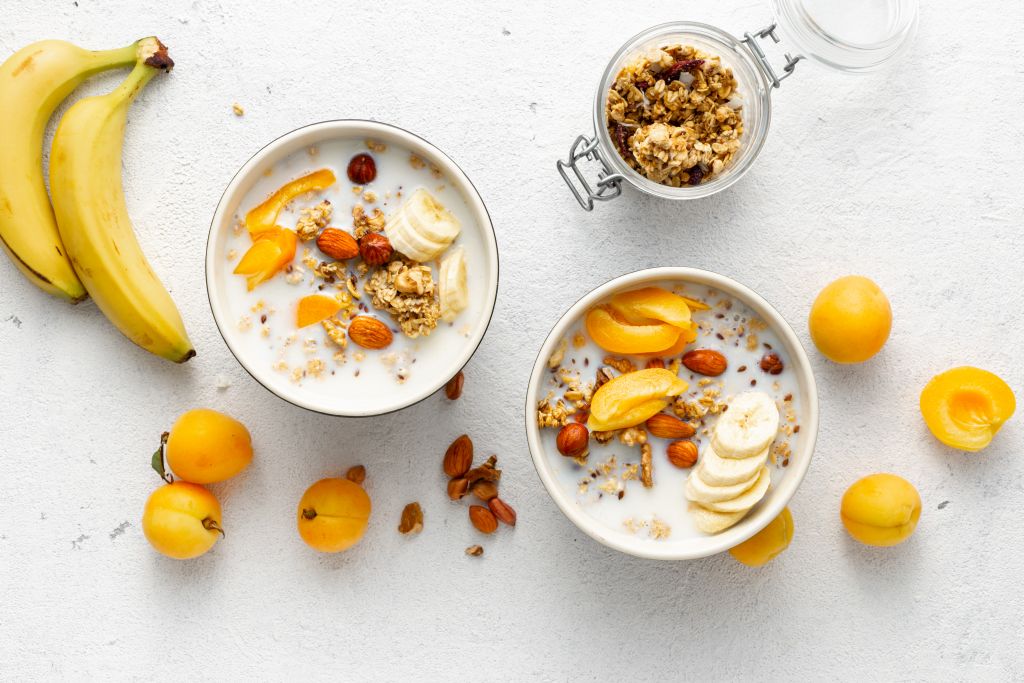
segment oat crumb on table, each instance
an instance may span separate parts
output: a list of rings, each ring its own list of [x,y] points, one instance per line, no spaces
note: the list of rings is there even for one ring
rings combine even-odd
[[[232,110],[235,116],[240,117],[244,116],[245,112],[244,108],[237,102],[232,104]]]

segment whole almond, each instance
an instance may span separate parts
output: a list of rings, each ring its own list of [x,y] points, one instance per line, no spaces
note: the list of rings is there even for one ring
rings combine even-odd
[[[472,494],[482,502],[488,502],[498,496],[498,491],[496,483],[482,479],[477,481],[472,485],[470,490]]]
[[[328,227],[321,232],[316,241],[317,246],[322,253],[336,260],[347,260],[359,255],[359,246],[354,237],[345,231],[336,228]]]
[[[682,468],[687,468],[691,467],[697,462],[698,456],[698,450],[697,445],[691,441],[678,440],[668,445],[667,455],[670,462],[677,467]]]
[[[473,454],[473,445],[472,441],[468,435],[464,434],[453,441],[448,448],[445,454],[443,462],[443,469],[446,475],[452,478],[463,477],[472,466]]]
[[[464,381],[464,375],[462,371],[460,371],[446,384],[445,393],[447,399],[454,401],[461,397],[463,391]]]
[[[393,342],[393,333],[387,325],[378,319],[367,316],[356,316],[349,324],[348,333],[353,342],[361,347],[373,350],[377,350],[385,348]]]
[[[728,364],[727,360],[723,354],[715,350],[709,349],[696,349],[685,354],[682,359],[683,365],[693,372],[701,375],[714,377],[722,374],[726,369]]]
[[[646,422],[646,426],[649,432],[655,437],[667,439],[679,439],[692,437],[695,433],[695,429],[689,424],[672,415],[661,413],[652,417]]]
[[[589,431],[585,425],[576,423],[571,423],[562,427],[557,436],[556,441],[556,446],[558,450],[563,456],[576,458],[583,457],[588,452],[589,444]]]
[[[514,509],[498,497],[488,500],[488,507],[495,517],[504,524],[515,527],[517,517]]]
[[[476,529],[485,534],[490,534],[497,530],[498,524],[497,520],[491,510],[486,507],[475,505],[469,506],[469,517],[471,522]]]
[[[450,499],[454,501],[460,500],[467,494],[469,487],[469,481],[464,478],[456,478],[450,480],[447,486],[447,492]]]

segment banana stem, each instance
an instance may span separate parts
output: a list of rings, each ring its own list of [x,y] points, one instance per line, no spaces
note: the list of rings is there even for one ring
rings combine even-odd
[[[91,75],[114,68],[129,66],[136,62],[141,41],[137,41],[125,47],[107,50],[92,51],[91,55],[92,65],[86,73]]]
[[[126,79],[111,93],[111,98],[119,100],[126,100],[129,104],[154,76],[161,71],[170,71],[174,64],[167,52],[167,48],[156,37],[149,37],[141,40],[131,46],[132,52],[131,62],[134,62],[135,66]]]

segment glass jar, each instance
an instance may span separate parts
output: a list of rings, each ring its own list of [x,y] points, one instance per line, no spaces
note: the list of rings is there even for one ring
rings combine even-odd
[[[651,27],[626,42],[613,56],[603,74],[594,101],[594,137],[580,135],[571,146],[568,160],[558,160],[557,169],[582,207],[590,212],[596,202],[618,198],[625,183],[647,194],[668,199],[695,199],[712,195],[734,184],[749,170],[765,143],[771,118],[771,92],[793,73],[798,62],[806,58],[832,69],[853,73],[873,70],[889,63],[909,46],[918,24],[918,0],[770,0],[776,21],[768,27],[739,39],[715,26],[693,22],[673,22]],[[737,92],[742,98],[743,129],[740,148],[723,171],[700,183],[675,187],[650,180],[623,160],[609,134],[606,110],[607,95],[623,66],[649,50],[677,44],[688,45],[721,59],[722,66],[732,69]],[[798,53],[787,52],[781,70],[774,67],[759,43],[765,40],[794,45]],[[585,159],[600,165],[596,182],[589,181],[578,163]]]

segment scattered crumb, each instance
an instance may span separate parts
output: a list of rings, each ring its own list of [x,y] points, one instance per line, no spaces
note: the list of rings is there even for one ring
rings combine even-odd
[[[237,102],[232,104],[232,110],[235,116],[240,117],[244,116],[245,112],[244,108]]]

